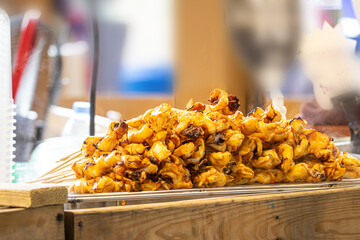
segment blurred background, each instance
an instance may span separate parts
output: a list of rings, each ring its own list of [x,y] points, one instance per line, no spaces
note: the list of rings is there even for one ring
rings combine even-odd
[[[331,30],[340,23],[339,41],[326,51],[338,51],[347,39],[355,43],[351,53],[351,63],[356,62],[358,57],[360,30],[358,18],[360,11],[360,0],[134,0],[0,0],[0,5],[9,15],[11,20],[13,80],[18,82],[16,97],[17,110],[16,163],[15,181],[23,181],[43,173],[58,159],[78,150],[89,130],[89,91],[92,67],[93,34],[90,4],[96,4],[99,27],[99,64],[96,109],[96,134],[102,134],[111,121],[132,118],[162,103],[168,103],[183,109],[189,99],[206,102],[212,89],[221,88],[239,97],[242,111],[247,113],[256,107],[264,107],[273,102],[290,118],[302,116],[312,125],[338,139],[350,139],[351,129],[349,122],[357,122],[357,104],[346,109],[338,108],[334,97],[353,94],[351,100],[357,101],[357,90],[353,85],[344,91],[320,95],[314,94],[314,86],[324,88],[327,77],[316,78],[316,70],[308,73],[304,65],[316,66],[306,57],[298,57],[303,53],[313,52],[322,56],[323,47],[333,39],[324,33],[314,40],[307,41],[306,50],[302,49],[303,40],[328,23]],[[320,64],[319,69],[337,77],[331,80],[343,84],[343,73],[332,74],[331,69]],[[325,66],[337,65],[328,57],[320,57]],[[356,85],[360,80],[355,72],[347,79]],[[42,162],[43,169],[30,169],[35,162]],[[324,98],[335,103],[329,107],[321,104]],[[345,67],[338,71],[347,72]]]

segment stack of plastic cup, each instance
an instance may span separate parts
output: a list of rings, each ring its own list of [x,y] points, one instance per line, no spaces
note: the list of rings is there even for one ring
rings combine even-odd
[[[15,112],[15,106],[13,102],[12,94],[11,61],[11,46],[10,23],[10,19],[4,10],[0,9],[0,182],[11,182],[12,178],[14,153],[15,147],[14,149],[15,140],[14,142],[15,118],[14,120]]]

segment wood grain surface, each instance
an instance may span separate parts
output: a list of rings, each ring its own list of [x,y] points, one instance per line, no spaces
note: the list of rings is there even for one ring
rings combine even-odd
[[[0,209],[0,239],[13,240],[17,239],[26,240],[44,239],[59,240],[64,239],[65,232],[64,228],[63,205],[53,205],[55,206],[50,206],[38,208],[24,209],[26,208],[4,208]]]
[[[148,240],[159,239],[177,239],[181,240],[192,239],[227,239],[317,239],[360,239],[360,187],[335,189],[306,192],[243,197],[232,197],[215,199],[199,200],[131,206],[108,207],[91,209],[66,211],[66,228],[72,230],[66,232],[67,239],[128,239]]]
[[[39,207],[51,205],[62,204],[66,203],[68,194],[67,187],[61,185],[49,184],[38,184],[16,183],[0,183],[0,206],[19,207],[27,207],[25,208]]]

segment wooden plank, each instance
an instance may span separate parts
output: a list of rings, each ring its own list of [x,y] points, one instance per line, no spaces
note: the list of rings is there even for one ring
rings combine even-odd
[[[360,231],[358,227],[360,223],[360,187],[335,189],[307,192],[279,194],[243,197],[232,197],[216,199],[196,200],[169,203],[149,204],[134,206],[125,206],[66,211],[67,217],[66,228],[73,228],[72,232],[66,234],[67,239],[135,239],[143,240],[152,239],[296,239],[359,239]]]
[[[16,208],[0,209],[0,239],[5,239],[9,240],[16,239],[20,239],[24,240],[29,239],[45,239],[60,240],[64,239],[64,226],[63,209],[63,205],[54,205],[45,207],[28,209],[24,208]]]
[[[215,88],[220,88],[228,92],[237,96],[240,100],[242,112],[246,112],[246,95],[249,93],[245,86],[252,80],[244,65],[237,60],[234,49],[232,48],[226,27],[224,15],[224,0],[174,0],[175,7],[176,23],[176,68],[177,72],[175,86],[175,107],[183,109],[188,101],[192,98],[196,101],[200,101],[206,104],[211,91]],[[258,94],[256,98],[261,98]]]
[[[0,183],[0,205],[4,206],[15,207],[22,207],[29,208],[45,206],[50,205],[63,204],[67,202],[68,191],[66,187],[61,185],[47,184],[27,184],[23,183],[19,184],[5,183]]]

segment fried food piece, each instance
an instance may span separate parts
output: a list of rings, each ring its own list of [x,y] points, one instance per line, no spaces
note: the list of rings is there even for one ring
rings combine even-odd
[[[94,185],[93,187],[94,191],[98,193],[107,192],[118,192],[120,189],[120,187],[118,183],[114,183],[116,182],[112,179],[106,176],[102,176]]]
[[[135,189],[135,184],[131,180],[123,178],[120,179],[122,180],[116,180],[110,177],[110,176],[104,175],[106,176],[99,177],[95,179],[87,180],[84,178],[77,179],[73,185],[69,188],[69,191],[74,192],[80,194],[92,193],[115,192],[121,192],[128,191],[126,192],[134,191]]]
[[[201,137],[194,142],[194,146],[195,150],[191,156],[192,157],[186,160],[187,163],[198,164],[200,161],[205,155],[205,144],[203,139]]]
[[[211,187],[221,187],[226,185],[227,180],[225,174],[222,173],[216,170],[216,169],[212,167],[207,170],[207,171],[202,173],[195,177],[194,181],[198,188],[199,187],[204,187],[208,188]]]
[[[118,152],[114,151],[111,154],[107,155],[103,155],[98,158],[93,162],[87,163],[85,167],[82,169],[83,175],[86,179],[90,179],[103,176],[104,175],[111,171],[112,167],[115,166],[116,162],[120,161],[120,155]]]
[[[281,161],[274,148],[269,150],[265,150],[263,151],[261,156],[252,160],[251,163],[251,164],[254,168],[269,169],[273,168],[278,165],[281,164]]]
[[[288,136],[290,128],[287,122],[281,122],[267,123],[260,121],[259,124],[259,130],[256,132],[250,135],[251,137],[258,138],[265,142],[280,142],[285,140]]]
[[[245,138],[242,144],[239,149],[239,154],[240,156],[244,156],[250,153],[255,151],[256,149],[257,155],[262,155],[262,144],[260,140],[259,139],[251,138]]]
[[[231,124],[229,117],[218,112],[212,112],[205,115],[208,117],[216,124],[216,132],[221,132],[229,128]]]
[[[97,148],[101,151],[108,152],[112,151],[116,145],[119,139],[127,132],[128,126],[124,121],[120,121],[122,122],[115,122],[111,123],[109,128],[104,138],[97,144]]]
[[[199,126],[195,126],[191,124],[186,128],[186,129],[181,132],[181,135],[191,139],[196,139],[205,135],[204,130]]]
[[[82,147],[81,151],[82,153],[85,157],[89,157],[93,156],[93,155],[97,149],[97,144],[104,138],[102,137],[95,136],[91,136],[87,138],[86,139],[83,144]]]
[[[354,157],[347,153],[345,153],[339,157],[338,160],[343,168],[346,168],[346,172],[344,176],[344,178],[356,178],[360,177],[360,161]]]
[[[341,180],[343,176],[346,172],[346,168],[341,166],[339,159],[336,159],[336,160],[324,162],[325,167],[326,166],[325,170],[326,176],[326,180]]]
[[[153,135],[149,141],[146,142],[150,145],[154,145],[153,144],[160,141],[161,142],[164,144],[165,144],[168,132],[164,130],[159,132],[158,132]]]
[[[228,95],[228,106],[224,109],[222,111],[223,114],[227,115],[231,115],[235,113],[238,109],[240,106],[239,100],[236,96],[232,95]]]
[[[134,155],[136,156],[130,155],[121,155],[120,159],[120,163],[124,165],[126,169],[131,170],[136,170],[141,169],[149,165],[151,162],[148,158],[144,158],[140,155]]]
[[[158,164],[160,163],[171,155],[171,151],[167,149],[166,144],[165,146],[162,142],[158,141],[159,142],[154,143],[152,147],[151,148],[148,153],[148,157],[151,157],[156,159],[156,163]]]
[[[280,158],[282,163],[281,164],[281,168],[285,174],[286,173],[289,172],[291,168],[295,164],[293,159],[294,157],[294,152],[292,147],[285,143],[282,143],[276,148],[278,155]]]
[[[149,138],[153,135],[153,131],[149,126],[149,124],[144,124],[139,130],[135,128],[129,130],[127,134],[128,134],[128,139],[130,143],[141,143],[145,142],[145,140]]]
[[[289,121],[289,123],[291,130],[295,135],[296,136],[300,135],[303,131],[304,130],[307,123],[306,122],[304,119],[297,117],[299,118],[295,118]]]
[[[289,172],[285,174],[286,177],[289,182],[299,182],[304,181],[308,178],[309,174],[308,172],[308,168],[307,164],[303,163],[299,163],[297,164],[291,168]]]
[[[283,119],[281,113],[272,106],[274,105],[270,104],[266,109],[264,113],[263,120],[266,123],[272,123],[279,122]]]
[[[125,147],[125,149],[128,153],[132,155],[143,154],[145,152],[146,148],[143,144],[137,144],[133,143],[135,144],[130,144]]]
[[[232,183],[237,184],[238,184],[244,179],[250,179],[254,178],[254,171],[249,167],[241,163],[237,163],[233,164],[233,162],[232,162],[227,165],[227,167],[223,171],[224,173],[233,177],[233,179]]]
[[[220,89],[215,89],[211,92],[210,96],[209,101],[211,105],[210,107],[212,111],[218,111],[224,109],[228,106],[229,103],[228,94],[224,91]]]
[[[264,117],[265,116],[265,112],[262,108],[258,107],[254,109],[248,114],[248,117],[253,117],[259,119],[257,120],[262,120]]]
[[[260,123],[259,119],[258,119],[254,117],[246,117],[241,123],[241,132],[248,136],[249,136],[254,133],[260,132]]]
[[[244,136],[241,132],[228,129],[224,132],[225,134],[225,143],[227,151],[231,152],[235,152],[241,145],[245,137]]]
[[[218,170],[220,170],[226,167],[226,166],[230,161],[232,157],[231,153],[229,152],[213,152],[209,154],[208,158],[209,160],[212,164],[212,166]]]
[[[190,178],[190,174],[188,170],[181,165],[178,165],[173,163],[167,162],[164,166],[159,172],[160,177],[163,179],[170,179],[171,181],[171,189],[185,189],[192,188],[193,185]]]
[[[298,159],[302,157],[307,155],[309,153],[309,149],[308,149],[310,145],[309,141],[307,140],[306,136],[302,136],[301,135],[299,144],[295,146],[294,151],[294,159]]]
[[[176,149],[174,150],[173,155],[176,156],[182,157],[184,159],[190,158],[195,151],[195,146],[193,142],[189,142],[182,145]]]
[[[81,178],[85,175],[83,173],[83,169],[84,169],[86,165],[91,164],[95,163],[94,162],[92,158],[86,158],[84,159],[83,159],[74,163],[72,166],[73,171],[74,171],[77,178]]]
[[[141,184],[140,189],[143,191],[151,191],[160,190],[164,181],[158,180],[160,181],[154,182],[151,180],[148,179],[146,180],[142,183]]]
[[[143,124],[144,123],[143,119],[143,115],[141,115],[135,118],[133,118],[128,121],[127,122],[128,126],[132,128],[140,128]]]
[[[187,103],[186,108],[186,110],[189,111],[204,112],[206,108],[206,105],[200,102],[193,103],[193,99],[192,99]]]
[[[88,181],[84,178],[79,178],[81,179],[77,179],[73,185],[69,187],[69,192],[73,192],[78,194],[82,194],[95,193],[95,192],[93,189],[94,184],[96,180],[95,179]]]
[[[170,118],[171,106],[167,104],[163,104],[159,106],[154,108],[151,112],[151,114],[144,120],[149,123],[149,127],[155,132],[158,132],[166,128],[170,122]]]
[[[325,134],[321,132],[315,130],[311,130],[310,132],[305,135],[309,143],[310,144],[308,148],[310,153],[314,154],[316,158],[321,158],[326,159],[330,156],[331,152],[330,150],[326,149],[331,141],[331,138]]]
[[[325,180],[325,174],[326,176],[325,170],[326,166],[321,163],[317,161],[312,160],[308,160],[303,162],[306,163],[308,167],[309,176],[308,177],[306,180],[306,182],[319,182]]]
[[[256,169],[254,178],[250,179],[249,183],[252,183],[269,184],[282,182],[284,178],[284,174],[281,170],[277,169],[270,169],[264,170],[260,169]]]

